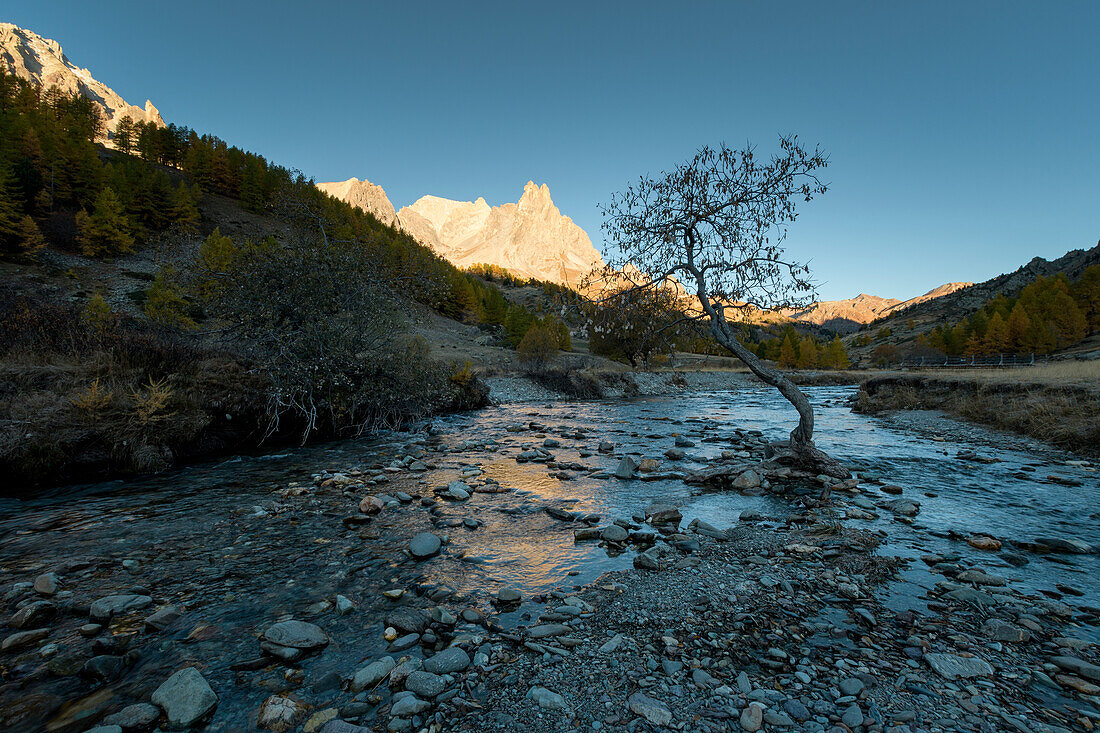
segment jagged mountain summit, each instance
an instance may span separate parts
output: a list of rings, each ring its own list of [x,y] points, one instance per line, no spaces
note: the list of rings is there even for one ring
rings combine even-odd
[[[375,215],[382,221],[395,224],[457,266],[466,267],[476,264],[496,265],[520,276],[576,286],[592,268],[603,266],[603,260],[584,230],[569,217],[563,215],[553,201],[547,186],[528,182],[518,202],[490,207],[483,197],[471,202],[454,200],[428,195],[394,213],[392,205],[381,186],[353,178],[348,181],[316,184],[320,189]]]
[[[55,86],[67,93],[78,93],[95,101],[104,113],[106,132],[113,132],[122,118],[128,116],[135,121],[154,122],[159,125],[165,124],[155,106],[147,99],[144,108],[129,104],[111,88],[93,78],[89,70],[78,67],[66,57],[59,43],[10,23],[0,23],[0,62],[11,74],[39,84],[44,88]],[[109,143],[109,138],[102,141]]]
[[[967,282],[951,282],[933,289],[924,294],[904,301],[897,299],[864,294],[848,299],[832,301],[820,301],[802,310],[785,312],[783,315],[795,321],[817,325],[842,333],[857,331],[859,326],[904,310],[912,306],[946,296],[957,291],[972,286]]]
[[[354,177],[346,181],[330,183],[319,183],[315,184],[319,189],[330,195],[362,210],[372,214],[385,224],[391,225],[396,223],[397,215],[394,207],[382,187],[365,180],[361,181]]]

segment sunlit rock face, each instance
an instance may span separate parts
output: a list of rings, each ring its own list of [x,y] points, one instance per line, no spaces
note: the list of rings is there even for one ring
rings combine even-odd
[[[353,178],[343,182],[317,184],[320,189],[375,215],[381,220],[398,226],[457,266],[466,267],[476,264],[490,264],[504,268],[517,275],[576,286],[592,269],[603,265],[603,261],[584,230],[562,213],[553,202],[548,187],[528,182],[518,202],[492,207],[481,197],[472,202],[458,201],[427,195],[393,215],[393,208],[381,187]]]
[[[110,88],[93,78],[89,70],[77,67],[65,55],[59,43],[9,23],[0,23],[0,62],[8,72],[46,88],[54,86],[67,93],[78,93],[91,99],[99,106],[105,117],[107,133],[113,132],[122,118],[128,116],[136,122],[153,122],[163,127],[164,122],[155,106],[147,99],[144,108],[129,104]],[[111,144],[106,138],[102,141]]]
[[[335,197],[376,216],[382,222],[389,225],[394,224],[397,218],[395,210],[382,187],[365,180],[361,181],[354,177],[343,182],[321,183],[316,184],[319,189]]]

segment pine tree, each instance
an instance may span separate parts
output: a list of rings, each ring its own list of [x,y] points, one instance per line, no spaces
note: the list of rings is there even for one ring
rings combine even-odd
[[[818,352],[818,345],[812,336],[807,335],[800,340],[798,347],[798,354],[796,366],[801,369],[815,368],[819,364]]]
[[[36,252],[41,249],[46,245],[46,241],[34,219],[28,215],[23,217],[20,223],[20,235],[21,241],[19,246],[22,251],[29,254]]]
[[[135,141],[135,128],[133,120],[128,116],[124,116],[118,122],[114,136],[114,142],[117,149],[121,152],[130,155],[134,149]]]
[[[175,282],[174,273],[171,269],[165,268],[158,272],[146,293],[146,299],[143,306],[143,311],[152,321],[161,325],[177,327],[187,330],[196,328],[198,324],[187,314],[188,304]]]
[[[779,366],[785,368],[794,368],[797,362],[798,354],[790,331],[788,331],[784,338],[780,348],[778,363]]]
[[[1002,353],[1006,348],[1008,340],[1008,330],[1004,319],[1002,318],[1000,310],[995,310],[987,325],[986,333],[982,341],[982,349],[984,353],[991,354],[995,354]]]
[[[833,340],[828,345],[826,353],[825,362],[828,367],[834,369],[847,369],[850,365],[850,361],[843,344],[839,336],[835,336]]]
[[[5,250],[13,250],[18,247],[22,237],[21,220],[21,207],[14,182],[10,175],[5,168],[0,168],[0,242]]]
[[[191,192],[185,184],[181,182],[173,192],[171,198],[170,218],[184,231],[189,232],[197,232],[201,217]]]
[[[1031,351],[1026,346],[1026,336],[1031,324],[1031,320],[1021,303],[1017,302],[1011,310],[1007,323],[1007,348],[1016,353]]]
[[[109,256],[133,251],[134,239],[131,233],[131,227],[125,216],[122,204],[111,187],[105,186],[97,197],[92,214],[82,211],[77,215],[78,235],[77,240],[80,244],[83,253],[88,256]]]

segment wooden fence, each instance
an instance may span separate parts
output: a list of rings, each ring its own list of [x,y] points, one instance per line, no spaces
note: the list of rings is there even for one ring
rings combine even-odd
[[[1005,354],[974,356],[916,357],[909,357],[903,360],[899,366],[903,368],[1001,368],[1024,367],[1047,362],[1050,358],[1046,355],[1038,355],[1033,354]]]

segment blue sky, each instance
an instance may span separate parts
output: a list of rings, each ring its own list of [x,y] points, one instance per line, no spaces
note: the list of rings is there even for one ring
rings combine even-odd
[[[427,193],[469,201],[482,195],[492,204],[517,200],[527,179],[548,184],[555,202],[602,246],[598,204],[642,173],[659,171],[688,157],[701,144],[754,142],[765,152],[783,131],[828,151],[830,192],[809,206],[792,229],[787,249],[813,263],[824,299],[851,297],[862,291],[905,299],[950,280],[984,280],[1028,261],[1095,245],[1100,232],[1100,2],[938,2],[428,3],[268,2],[105,3],[7,0],[1,18],[60,41],[69,57],[137,105],[151,98],[166,119],[208,132],[321,180],[366,178],[384,186],[397,208]]]

